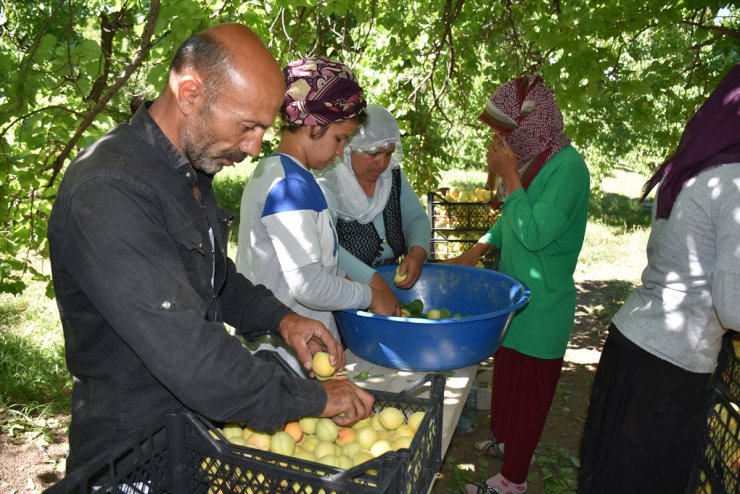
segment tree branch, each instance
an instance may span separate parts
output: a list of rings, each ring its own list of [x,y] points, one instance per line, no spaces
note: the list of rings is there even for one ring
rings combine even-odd
[[[440,99],[443,96],[455,70],[455,55],[454,40],[452,32],[452,27],[460,12],[465,0],[460,0],[457,5],[453,8],[451,0],[447,0],[445,4],[445,9],[444,18],[445,18],[443,35],[437,55],[433,66],[436,68],[437,61],[440,57],[441,45],[446,45],[449,50],[449,55],[446,76],[438,93],[435,89],[433,79],[431,86],[433,98],[433,107],[437,109],[442,115],[445,120],[452,126],[453,123],[440,106]]]
[[[127,12],[122,9],[114,14],[113,21],[104,11],[100,16],[101,25],[100,32],[101,39],[100,44],[103,57],[103,69],[93,85],[89,95],[85,101],[98,101],[100,98],[107,84],[111,68],[113,47],[113,42],[115,35],[120,28],[126,26],[125,17]]]
[[[159,14],[160,0],[152,0],[147,18],[147,22],[142,34],[138,50],[131,63],[127,65],[123,73],[113,84],[110,88],[87,113],[71,138],[54,161],[53,172],[46,187],[51,187],[59,175],[66,160],[87,129],[94,121],[98,114],[105,108],[108,103],[126,83],[137,68],[141,65],[148,54],[151,47],[151,41]]]
[[[708,25],[686,19],[684,19],[680,23],[701,29],[718,32],[726,36],[733,38],[740,39],[740,31],[729,28],[724,26],[712,25]]]

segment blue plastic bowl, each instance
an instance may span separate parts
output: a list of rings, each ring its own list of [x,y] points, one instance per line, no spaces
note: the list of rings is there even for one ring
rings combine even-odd
[[[424,313],[434,308],[450,310],[452,314],[459,313],[467,317],[432,320],[428,319],[382,316],[359,310],[343,310],[335,313],[338,326],[346,344],[353,353],[370,362],[387,367],[415,371],[431,371],[455,369],[477,364],[494,354],[500,345],[514,313],[528,302],[531,293],[524,284],[509,275],[483,268],[437,264],[426,264],[420,278],[411,290],[397,289],[392,281],[397,265],[379,266],[378,272],[394,291],[402,305],[419,298],[424,304]]]

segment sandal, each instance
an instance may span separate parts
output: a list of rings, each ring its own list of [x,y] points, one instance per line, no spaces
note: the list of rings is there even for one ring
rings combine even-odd
[[[504,444],[490,439],[486,440],[477,441],[474,446],[479,451],[483,453],[494,457],[504,459]]]
[[[489,486],[485,481],[480,481],[467,484],[459,489],[460,494],[501,494],[498,490],[493,487]],[[476,490],[469,490],[468,487],[474,488]]]

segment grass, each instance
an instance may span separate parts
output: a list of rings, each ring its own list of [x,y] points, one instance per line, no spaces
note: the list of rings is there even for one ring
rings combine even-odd
[[[16,296],[5,294],[0,295],[0,383],[0,419],[5,423],[3,428],[11,438],[17,438],[29,433],[47,435],[54,422],[54,415],[70,413],[71,378],[65,364],[62,329],[54,301],[45,297],[45,285],[31,282],[24,295]]]
[[[232,257],[236,254],[236,244],[238,236],[240,206],[243,189],[251,174],[256,166],[257,162],[250,161],[230,168],[226,168],[215,177],[214,182],[214,187],[217,191],[219,203],[220,207],[234,214],[234,219],[231,223],[229,229],[229,241],[230,239],[229,251]]]
[[[29,281],[29,289],[19,297],[0,293],[0,383],[0,420],[11,437],[19,440],[32,434],[47,434],[50,428],[57,425],[55,417],[69,413],[71,381],[64,362],[63,337],[55,303],[44,296],[45,286]],[[598,279],[599,273],[617,271],[618,275],[608,274],[603,278],[618,284],[621,291],[610,306],[603,309],[612,313],[621,303],[621,297],[629,286],[637,281],[644,262],[645,247],[649,230],[649,215],[636,200],[643,178],[617,169],[614,175],[605,179],[600,191],[594,194],[590,208],[591,215],[577,273],[586,279]],[[543,454],[538,456],[546,489],[549,494],[564,494],[572,492],[577,468],[577,455],[554,444],[545,444],[540,448]],[[227,170],[217,176],[215,183],[222,207],[238,214],[243,186],[253,168],[253,164]],[[474,187],[484,185],[486,177],[484,172],[442,172],[442,185]],[[455,473],[461,485],[470,480],[470,472],[462,469]],[[231,239],[235,240],[237,224],[232,226]]]
[[[597,279],[623,279],[634,283],[638,282],[642,269],[646,263],[646,247],[650,229],[650,211],[638,202],[639,193],[644,179],[638,175],[621,170],[615,170],[614,175],[605,179],[600,189],[593,192],[589,208],[589,220],[576,274],[576,278]],[[621,272],[620,276],[613,276],[615,269]],[[607,276],[600,276],[601,272],[606,272]]]

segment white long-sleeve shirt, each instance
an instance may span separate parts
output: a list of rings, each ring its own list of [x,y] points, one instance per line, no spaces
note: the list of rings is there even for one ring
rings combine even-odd
[[[273,154],[262,159],[246,185],[242,196],[236,268],[255,284],[262,284],[271,289],[277,298],[299,314],[319,320],[338,338],[338,331],[331,311],[345,309],[365,309],[370,305],[372,294],[368,285],[349,280],[338,273],[339,244],[325,198],[313,175],[297,160],[287,154]]]
[[[647,247],[648,263],[642,275],[642,284],[633,292],[613,319],[619,331],[632,341],[650,353],[689,371],[699,373],[711,373],[716,366],[722,335],[726,329],[740,331],[740,162],[707,169],[688,182],[677,197],[669,218],[654,220]]]

